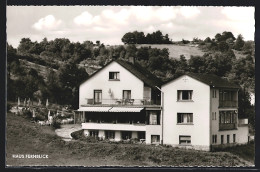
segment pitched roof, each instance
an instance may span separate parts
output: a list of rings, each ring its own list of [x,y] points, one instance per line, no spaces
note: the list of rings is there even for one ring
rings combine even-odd
[[[233,88],[238,89],[241,88],[237,85],[231,82],[226,79],[225,79],[213,74],[209,74],[195,73],[189,73],[185,74],[187,75],[206,84],[210,86],[216,87],[219,88]],[[163,84],[165,84],[173,80],[175,79],[173,79],[171,80],[170,80],[165,83]]]
[[[141,80],[146,84],[151,87],[155,87],[156,86],[160,87],[162,85],[162,81],[150,72],[137,63],[133,64],[127,61],[121,60],[116,60],[117,64],[118,63],[133,74],[134,75]]]
[[[116,62],[130,72],[145,83],[147,85],[153,88],[154,87],[156,86],[161,87],[162,83],[162,81],[150,72],[137,63],[133,64],[127,61],[121,60],[113,60],[108,63],[102,68],[98,70],[87,79],[87,80],[94,76],[96,74],[104,68],[113,62]],[[82,83],[86,81],[86,80],[82,82]]]

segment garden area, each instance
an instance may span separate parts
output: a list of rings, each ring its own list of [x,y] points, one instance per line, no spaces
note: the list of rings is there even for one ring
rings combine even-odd
[[[222,167],[227,166],[231,167],[244,166],[250,166],[254,165],[254,154],[248,153],[251,158],[247,159],[243,157],[244,151],[240,151],[245,147],[238,147],[231,151],[229,150],[225,150],[213,152],[209,152],[193,150],[188,150],[176,148],[169,146],[137,144],[130,141],[122,143],[116,142],[97,141],[92,138],[83,138],[80,131],[72,134],[75,139],[69,142],[63,140],[57,136],[53,127],[43,126],[36,123],[32,123],[26,116],[16,114],[8,112],[6,116],[7,126],[6,135],[7,139],[6,144],[6,163],[10,166],[22,166],[26,165],[39,166],[92,166],[175,166],[179,167],[190,166],[207,166]],[[13,154],[48,154],[48,159],[21,159],[12,157]],[[248,144],[247,146],[253,148],[255,144]],[[237,154],[238,151],[242,154]]]
[[[37,123],[41,125],[46,125],[51,126],[56,129],[61,127],[60,126],[60,125],[65,124],[73,124],[74,122],[74,112],[66,106],[62,106],[54,104],[49,104],[47,99],[46,104],[47,105],[43,105],[40,103],[36,103],[32,101],[24,99],[24,104],[20,103],[20,99],[18,97],[18,103],[12,102],[8,102],[7,105],[7,111],[9,111],[19,116],[21,116],[33,123]]]

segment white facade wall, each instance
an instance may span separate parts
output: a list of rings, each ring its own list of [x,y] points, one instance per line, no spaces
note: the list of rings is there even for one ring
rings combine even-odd
[[[151,144],[151,136],[154,135],[159,135],[160,137],[160,142],[161,144],[162,134],[162,126],[160,125],[146,125],[146,144]]]
[[[224,137],[224,141],[223,144],[227,144],[227,136],[228,134],[230,138],[230,142],[228,143],[232,144],[233,142],[233,134],[235,134],[236,139],[235,144],[246,144],[248,141],[248,137],[249,133],[248,126],[242,126],[244,127],[239,127],[235,130],[231,130],[221,131],[216,133],[217,137],[217,143],[211,144],[214,145],[221,145],[221,135],[225,136]]]
[[[82,123],[82,129],[97,130],[109,130],[126,131],[146,131],[146,127],[148,127],[144,125],[132,124],[118,124],[102,123]]]
[[[162,91],[164,92],[163,119],[164,128],[163,129],[163,140],[164,144],[169,144],[174,146],[179,145],[179,135],[185,135],[191,136],[191,145],[200,149],[209,149],[210,143],[210,87],[207,85],[186,75],[181,77],[162,86]],[[177,90],[193,90],[192,101],[190,102],[177,102]],[[182,124],[177,124],[177,113],[193,113],[193,124]]]
[[[138,78],[119,64],[115,62],[112,62],[112,63],[105,67],[100,71],[93,77],[89,79],[80,85],[79,92],[79,106],[87,104],[87,100],[85,99],[93,99],[94,97],[94,90],[102,90],[102,99],[122,99],[123,94],[123,90],[131,90],[131,98],[134,99],[143,99],[144,91],[144,83]],[[109,72],[120,72],[120,81],[110,81],[109,78]],[[109,91],[110,89],[112,92],[112,96],[110,96]]]
[[[210,117],[211,125],[211,138],[212,136],[213,134],[217,134],[219,129],[219,107],[218,109],[219,105],[219,89],[215,88],[214,88],[210,90],[210,94],[211,106]],[[214,89],[216,92],[216,97],[217,98],[213,97],[213,93]],[[216,119],[214,119],[212,113],[215,113],[216,111]],[[212,143],[212,138],[210,140],[211,145]]]

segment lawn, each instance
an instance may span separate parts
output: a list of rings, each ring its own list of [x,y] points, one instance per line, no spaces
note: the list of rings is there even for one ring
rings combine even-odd
[[[171,58],[175,58],[179,59],[181,54],[182,55],[183,55],[187,58],[185,59],[190,59],[190,57],[191,55],[196,56],[202,56],[204,53],[197,47],[192,47],[188,45],[182,45],[165,44],[140,44],[142,45],[137,45],[137,48],[143,47],[147,47],[151,46],[151,48],[156,48],[160,49],[167,48],[169,49],[169,57]]]
[[[246,166],[253,165],[253,163],[243,160],[239,156],[226,152],[210,152],[173,148],[169,146],[156,146],[135,144],[103,143],[89,143],[82,141],[76,141],[66,142],[57,136],[52,128],[48,126],[40,126],[37,124],[30,122],[26,119],[20,116],[17,116],[11,113],[7,113],[7,132],[6,153],[6,164],[10,166],[81,166]],[[43,159],[37,159],[15,158],[12,157],[13,154],[47,154],[49,158]]]

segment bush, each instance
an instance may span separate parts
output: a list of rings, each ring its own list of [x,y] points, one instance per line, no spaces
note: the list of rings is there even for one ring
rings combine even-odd
[[[61,124],[60,120],[56,117],[54,117],[53,120],[52,127],[55,129],[61,128]]]
[[[78,130],[80,131],[76,131],[71,133],[71,137],[76,140],[78,140],[82,138],[83,136],[83,131],[85,130]]]
[[[32,118],[32,112],[29,110],[23,110],[22,112],[22,116],[23,116],[28,119]]]
[[[86,141],[90,143],[94,143],[98,142],[98,139],[92,136],[88,136],[84,138],[84,136],[80,139]],[[82,135],[83,135],[83,134],[82,133]]]
[[[35,121],[42,121],[46,120],[46,117],[40,114],[36,114],[35,119]]]
[[[12,105],[9,103],[7,103],[7,110],[6,108],[7,112],[12,108]]]
[[[45,118],[42,120],[47,120],[48,112],[49,111],[45,108],[41,108],[37,109],[38,114],[36,114],[40,116],[40,118]]]

